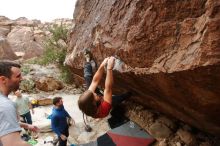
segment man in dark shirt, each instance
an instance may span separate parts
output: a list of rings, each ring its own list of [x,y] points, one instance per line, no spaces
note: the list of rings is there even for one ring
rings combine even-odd
[[[54,107],[53,108],[51,118],[51,123],[52,129],[58,136],[59,142],[59,146],[66,146],[67,144],[67,139],[69,135],[69,126],[67,122],[68,117],[69,118],[71,119],[70,115],[69,114],[65,109],[63,105],[63,102],[61,97],[55,97],[53,100]]]

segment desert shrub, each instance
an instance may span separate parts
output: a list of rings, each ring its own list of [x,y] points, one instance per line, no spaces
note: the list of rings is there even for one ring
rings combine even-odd
[[[29,66],[22,65],[24,66],[21,67],[21,71],[23,75],[27,75],[31,70]]]
[[[60,41],[65,43],[66,45],[67,41],[68,29],[64,26],[62,24],[60,25],[54,25],[48,30],[52,33],[51,34],[46,40],[44,44],[45,50],[43,54],[40,58],[37,59],[37,63],[41,65],[55,64],[59,65],[58,66],[61,70],[61,74],[60,79],[66,83],[70,83],[74,80],[73,79],[71,72],[69,68],[62,63],[64,63],[67,52],[67,46],[62,44],[63,43],[59,43]]]

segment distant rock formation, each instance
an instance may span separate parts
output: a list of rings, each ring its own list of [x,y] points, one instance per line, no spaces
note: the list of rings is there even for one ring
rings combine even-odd
[[[36,83],[36,88],[40,90],[48,92],[49,91],[59,90],[63,89],[64,86],[63,85],[61,81],[54,79],[56,78],[50,77],[44,77],[40,78],[41,79],[35,81]]]
[[[72,20],[70,19],[55,19],[54,21],[50,22],[43,23],[42,24],[40,20],[29,20],[25,17],[21,17],[15,20],[11,20],[8,18],[4,16],[0,16],[0,37],[5,39],[9,44],[10,45],[13,52],[24,59],[29,59],[35,57],[41,56],[43,52],[44,48],[44,42],[46,38],[46,36],[50,36],[49,27],[55,24],[62,24],[65,26],[70,28],[72,25]],[[16,59],[14,58],[8,58],[11,59]],[[3,50],[0,50],[1,51],[3,52]]]
[[[17,57],[16,54],[12,51],[11,47],[5,38],[4,38],[0,36],[0,59],[14,60],[18,58]]]
[[[120,0],[102,1],[98,0],[82,1],[78,0],[74,14],[75,26],[72,31],[69,47],[69,53],[66,59],[65,63],[72,67],[73,72],[82,77],[83,75],[83,48],[90,47],[94,57],[98,64],[106,57],[111,55],[116,56],[122,60],[126,66],[125,70],[121,73],[117,72],[114,73],[114,88],[122,91],[126,89],[135,92],[136,95],[135,100],[141,104],[158,110],[162,112],[175,117],[198,128],[216,135],[220,135],[220,118],[219,114],[220,110],[220,29],[220,3],[214,0],[168,1],[161,0],[153,1],[140,0],[136,1],[128,0]]]

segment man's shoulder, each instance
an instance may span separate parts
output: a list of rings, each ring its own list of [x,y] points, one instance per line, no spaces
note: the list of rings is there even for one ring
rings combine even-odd
[[[9,99],[7,97],[1,94],[0,95],[0,101],[7,101]]]
[[[23,97],[21,98],[17,98],[15,99],[15,103],[22,103],[26,101],[27,100]]]
[[[11,108],[10,104],[11,105],[15,106],[15,103],[6,97],[5,96],[1,96],[3,97],[0,97],[0,107],[4,107],[8,109],[9,108]],[[5,110],[5,109],[4,108],[4,110]]]
[[[13,101],[16,103],[20,102],[19,101],[19,99],[17,98]]]
[[[56,112],[58,111],[53,109],[51,114],[51,118],[52,116],[53,118],[58,116],[60,115]]]
[[[57,120],[58,120],[60,115],[56,113],[52,113],[50,118],[51,118],[52,121],[57,122]]]
[[[22,96],[22,99],[27,100],[29,100],[29,96]]]

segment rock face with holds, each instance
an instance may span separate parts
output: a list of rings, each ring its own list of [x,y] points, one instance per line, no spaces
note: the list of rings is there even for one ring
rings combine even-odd
[[[74,14],[75,26],[72,30],[69,46],[69,54],[67,55],[65,63],[72,67],[72,71],[78,76],[83,77],[83,49],[90,47],[94,58],[99,65],[106,56],[117,56],[126,66],[122,72],[114,71],[114,88],[119,91],[128,90],[135,92],[136,96],[132,97],[141,104],[158,110],[188,123],[200,129],[216,135],[220,135],[220,118],[219,114],[220,110],[220,44],[220,3],[214,0],[168,1],[161,0],[155,1],[138,0],[134,1],[130,0],[123,0],[99,1],[92,0],[90,1],[77,1],[76,8]]]

